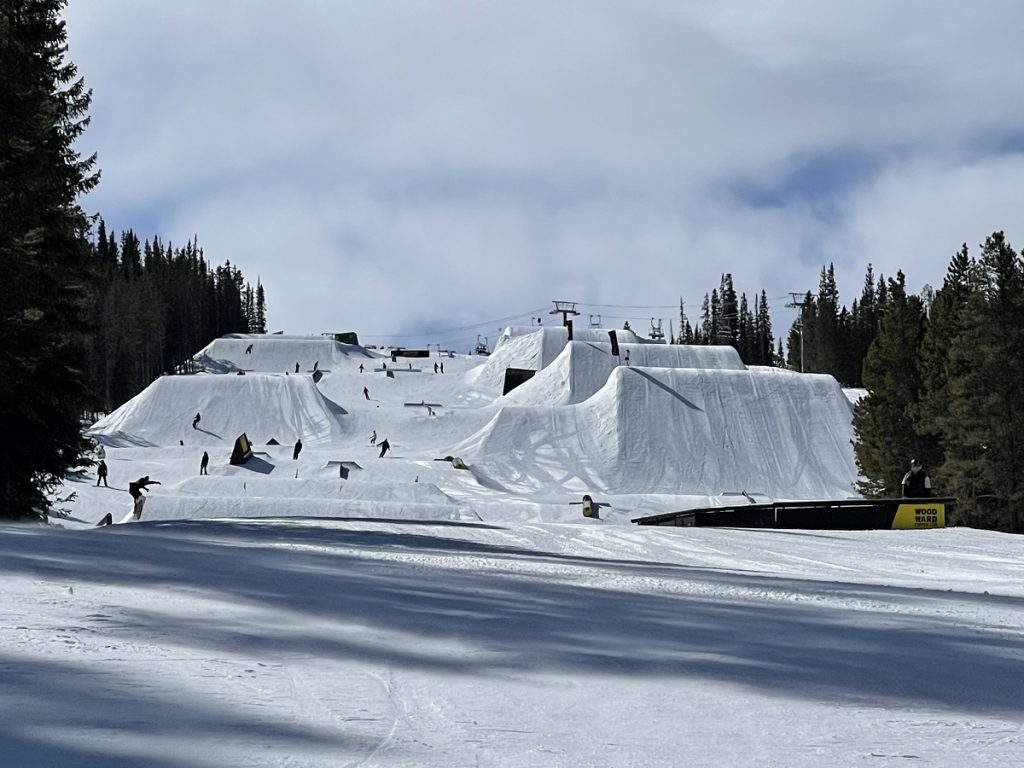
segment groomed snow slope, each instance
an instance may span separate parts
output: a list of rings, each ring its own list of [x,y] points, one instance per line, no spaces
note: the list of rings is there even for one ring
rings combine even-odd
[[[216,339],[192,358],[199,367],[213,373],[234,373],[240,370],[261,372],[294,373],[298,362],[300,372],[311,372],[316,364],[320,371],[329,371],[362,364],[369,365],[380,356],[360,346],[343,344],[328,336],[302,336],[231,334]],[[253,352],[246,354],[245,349],[251,345]]]
[[[857,477],[854,464],[850,405],[834,378],[761,368],[746,371],[645,368],[616,367],[605,386],[583,404],[552,407],[506,406],[482,431],[458,446],[459,455],[508,488],[565,487],[624,493],[669,493],[711,495],[745,490],[778,498],[843,498],[853,496]]]
[[[244,431],[253,444],[262,444],[273,438],[288,445],[300,438],[307,444],[325,443],[341,437],[343,433],[329,403],[323,398],[309,376],[276,374],[165,376],[158,379],[144,391],[97,423],[87,433],[100,443],[113,446],[133,445],[174,446],[183,441],[190,444],[226,442],[231,444]],[[197,430],[192,429],[192,419],[198,411],[203,416]]]

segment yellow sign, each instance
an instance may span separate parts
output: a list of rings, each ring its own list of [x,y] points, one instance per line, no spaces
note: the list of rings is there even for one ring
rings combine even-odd
[[[892,523],[892,529],[917,529],[945,527],[945,503],[930,503],[922,501],[916,502],[901,503],[898,507]]]

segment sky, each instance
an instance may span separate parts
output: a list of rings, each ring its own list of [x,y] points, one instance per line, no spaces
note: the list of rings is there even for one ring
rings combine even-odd
[[[693,322],[703,297],[730,271],[740,292],[768,292],[778,336],[794,318],[787,294],[817,289],[821,267],[833,262],[844,304],[859,296],[867,264],[888,277],[902,268],[911,290],[940,285],[951,255],[965,242],[974,250],[994,230],[1004,230],[1013,245],[1024,246],[1024,208],[1019,204],[1024,172],[1024,10],[1019,3],[848,2],[684,3],[656,0],[573,0],[505,3],[450,0],[371,2],[201,0],[71,0],[66,15],[71,58],[93,91],[91,122],[80,148],[97,152],[102,181],[83,203],[113,228],[180,244],[195,235],[211,262],[229,260],[266,287],[269,331],[312,333],[355,330],[363,343],[439,344],[466,352],[481,335],[493,346],[502,324],[556,323],[552,300],[578,301],[579,322],[647,330],[653,321],[678,328],[680,298]]]

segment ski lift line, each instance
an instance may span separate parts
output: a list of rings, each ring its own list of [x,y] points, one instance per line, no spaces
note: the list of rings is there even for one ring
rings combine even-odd
[[[496,319],[484,321],[470,325],[425,331],[416,333],[402,332],[379,334],[360,334],[361,337],[370,338],[418,338],[472,330],[478,328],[502,323],[538,314],[547,309],[546,305],[542,307]]]

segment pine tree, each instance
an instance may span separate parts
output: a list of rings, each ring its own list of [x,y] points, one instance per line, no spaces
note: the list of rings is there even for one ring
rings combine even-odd
[[[855,449],[857,463],[866,480],[860,490],[869,495],[900,496],[902,477],[911,458],[918,458],[930,466],[935,457],[933,443],[919,433],[912,416],[920,395],[920,376],[917,366],[917,355],[925,329],[925,318],[920,297],[906,295],[904,273],[898,272],[896,279],[889,282],[889,307],[881,322],[878,335],[869,350],[864,365],[864,382],[869,394],[854,407],[854,427],[857,437]]]
[[[1024,263],[999,231],[987,238],[974,270],[969,270],[969,280],[976,280],[977,290],[970,291],[959,315],[960,331],[950,342],[947,370],[948,414],[942,426],[947,458],[942,468],[950,488],[961,500],[964,514],[971,523],[1021,531],[1020,503],[1024,502],[1024,441],[1021,436],[1024,425]]]
[[[79,422],[88,394],[86,357],[82,334],[92,302],[93,281],[87,219],[76,200],[99,181],[93,170],[95,155],[83,159],[74,145],[88,125],[87,112],[91,97],[66,54],[66,32],[61,16],[65,0],[6,0],[0,8],[0,275],[0,337],[5,345],[0,360],[0,432],[10,438],[0,443],[0,518],[22,518],[43,515],[50,505],[47,495],[72,467],[81,463],[86,448]]]

